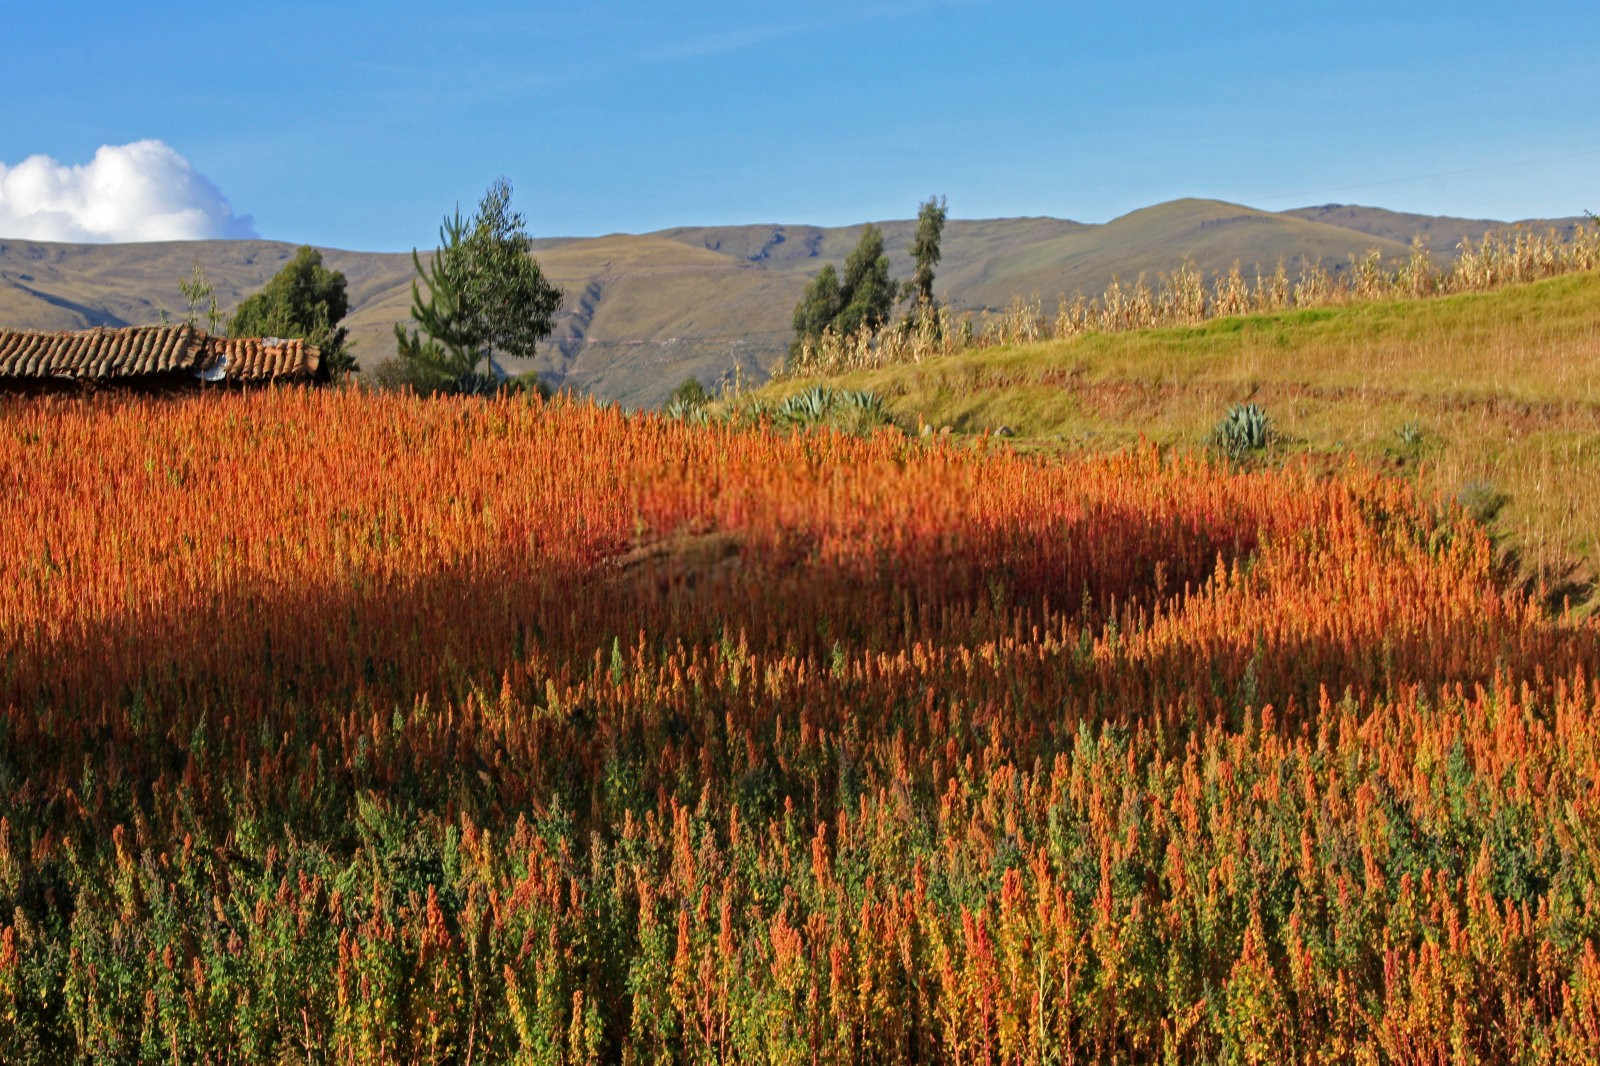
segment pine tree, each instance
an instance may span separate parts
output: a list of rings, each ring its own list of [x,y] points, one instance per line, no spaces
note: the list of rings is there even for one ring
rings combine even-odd
[[[545,278],[533,256],[523,216],[510,210],[511,185],[500,178],[485,193],[474,216],[463,221],[458,210],[442,221],[439,246],[427,267],[413,249],[414,267],[428,297],[414,280],[412,318],[418,328],[408,332],[398,323],[395,328],[398,353],[413,380],[428,388],[475,391],[493,387],[498,383],[481,369],[496,353],[513,358],[533,358],[539,341],[552,331],[562,292]]]
[[[428,290],[428,298],[423,300],[417,281],[413,280],[411,318],[421,328],[408,331],[396,322],[397,354],[411,381],[428,391],[449,387],[470,378],[485,355],[470,328],[470,319],[464,312],[466,281],[464,246],[467,240],[467,224],[457,211],[443,220],[440,230],[440,244],[431,261],[425,266],[415,248],[412,253],[415,272]]]

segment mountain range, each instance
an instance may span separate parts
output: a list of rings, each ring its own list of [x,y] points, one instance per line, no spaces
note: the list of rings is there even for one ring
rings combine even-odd
[[[506,366],[513,372],[536,370],[549,382],[634,406],[654,406],[688,376],[711,385],[734,374],[756,384],[780,364],[789,341],[791,312],[809,280],[824,263],[842,263],[865,226],[831,227],[772,224],[677,228],[648,233],[536,240],[534,255],[566,295],[556,330],[535,359]],[[1339,204],[1272,212],[1214,200],[1184,199],[1140,209],[1099,225],[1045,217],[949,221],[945,230],[935,295],[959,311],[1000,310],[1016,296],[1038,296],[1052,309],[1058,296],[1097,295],[1115,275],[1125,281],[1173,270],[1187,258],[1206,274],[1234,264],[1271,270],[1281,258],[1292,274],[1314,259],[1335,270],[1369,248],[1399,258],[1420,235],[1442,260],[1461,242],[1513,223],[1403,213]],[[293,244],[261,240],[67,245],[0,238],[0,327],[60,329],[151,323],[183,311],[178,285],[200,264],[225,310],[259,287],[295,253]],[[414,270],[410,253],[368,253],[324,248],[325,262],[348,278],[351,312],[347,320],[359,362],[369,369],[394,354],[393,324],[408,319]],[[913,220],[879,222],[896,276],[909,276]],[[1531,227],[1570,228],[1580,218],[1520,222]]]

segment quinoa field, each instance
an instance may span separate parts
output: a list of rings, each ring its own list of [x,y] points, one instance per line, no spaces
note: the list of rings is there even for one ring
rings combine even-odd
[[[994,441],[693,425],[574,401],[435,399],[347,390],[277,390],[170,398],[17,398],[0,406],[0,1062],[837,1063],[1566,1063],[1600,1059],[1600,627],[1507,580],[1484,529],[1456,507],[1363,463],[1302,458],[1255,470],[1139,442],[1111,453],[1021,454]]]

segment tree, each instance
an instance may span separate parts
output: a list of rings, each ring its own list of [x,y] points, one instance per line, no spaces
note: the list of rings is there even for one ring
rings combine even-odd
[[[202,266],[198,262],[194,263],[191,277],[178,283],[180,291],[187,303],[186,321],[188,325],[195,327],[201,308],[204,308],[210,330],[215,331],[222,317],[219,308],[214,286],[210,282]],[[166,317],[163,311],[163,322]]]
[[[704,386],[697,378],[691,376],[685,379],[672,393],[669,398],[668,403],[677,403],[686,407],[700,407],[709,403],[711,398]]]
[[[793,325],[796,335],[791,345],[791,355],[798,352],[807,340],[817,340],[827,329],[841,335],[853,333],[860,329],[877,329],[887,321],[895,303],[897,287],[889,276],[889,260],[884,251],[882,233],[870,223],[846,261],[842,282],[833,265],[826,265],[808,287],[793,315]]]
[[[228,334],[233,337],[273,337],[302,339],[321,350],[319,373],[333,380],[357,369],[347,338],[347,330],[339,324],[349,311],[347,281],[342,272],[330,270],[324,264],[321,251],[302,245],[293,257],[261,290],[243,300],[236,309],[228,323]]]
[[[844,303],[837,271],[832,264],[827,263],[808,286],[793,315],[793,326],[796,336],[792,349],[796,349],[807,339],[815,340],[831,327],[844,307]]]
[[[882,233],[870,223],[865,229],[859,242],[846,261],[841,293],[844,298],[844,307],[833,325],[837,332],[849,334],[863,328],[874,330],[886,323],[894,306],[898,288],[889,276],[890,261],[884,251]]]
[[[539,341],[551,333],[563,293],[546,279],[530,252],[532,244],[521,215],[510,210],[512,187],[503,177],[492,184],[481,200],[476,214],[463,221],[459,209],[442,221],[439,247],[426,267],[414,248],[413,261],[421,286],[414,280],[411,316],[417,327],[408,333],[402,325],[395,325],[398,353],[412,378],[430,388],[476,391],[499,384],[479,369],[497,353],[512,358],[532,358]]]
[[[941,258],[941,238],[947,215],[947,203],[943,197],[931,197],[920,208],[911,250],[914,263],[913,278],[904,285],[903,296],[915,300],[914,313],[917,307],[931,309],[935,306],[933,291],[935,269]]]

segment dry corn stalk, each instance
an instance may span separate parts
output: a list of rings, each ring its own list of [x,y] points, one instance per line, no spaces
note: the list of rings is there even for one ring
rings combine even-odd
[[[789,376],[824,375],[922,360],[973,348],[1069,339],[1090,332],[1114,332],[1202,323],[1213,318],[1346,303],[1355,300],[1389,300],[1478,291],[1570,273],[1600,269],[1600,224],[1581,223],[1565,235],[1553,229],[1540,233],[1523,229],[1486,232],[1477,242],[1463,238],[1453,261],[1441,268],[1435,264],[1424,240],[1417,236],[1404,262],[1387,263],[1376,249],[1351,257],[1349,269],[1331,273],[1320,259],[1305,259],[1295,279],[1281,258],[1269,277],[1257,267],[1253,283],[1247,280],[1239,263],[1208,281],[1195,264],[1187,260],[1152,289],[1142,274],[1131,287],[1115,277],[1098,298],[1060,296],[1054,318],[1045,316],[1039,297],[1015,297],[1003,311],[982,310],[976,323],[969,313],[957,318],[949,309],[915,310],[907,321],[845,337],[826,331],[820,338],[804,340],[786,368]]]

